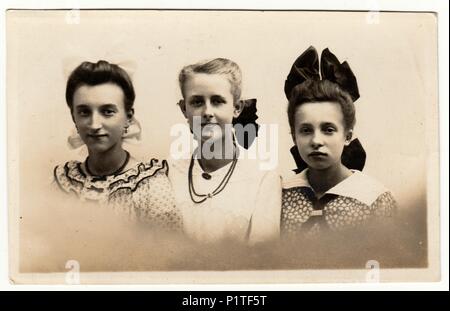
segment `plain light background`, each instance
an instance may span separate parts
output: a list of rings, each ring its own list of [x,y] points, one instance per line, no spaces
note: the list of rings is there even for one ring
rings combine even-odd
[[[140,145],[130,147],[136,157],[143,159],[167,157],[171,141],[170,128],[174,123],[186,123],[176,104],[181,97],[177,81],[178,73],[183,66],[208,58],[223,57],[234,60],[242,68],[244,88],[243,97],[258,98],[259,123],[279,123],[279,168],[281,173],[295,167],[288,149],[292,146],[286,114],[287,101],[283,92],[284,81],[294,59],[312,44],[319,52],[327,46],[342,62],[347,60],[358,80],[361,97],[356,103],[357,111],[356,135],[361,141],[367,152],[366,173],[378,179],[394,192],[401,206],[422,200],[425,192],[426,149],[426,106],[437,107],[437,57],[436,19],[432,13],[383,13],[379,15],[359,12],[257,12],[193,11],[85,11],[78,12],[62,11],[11,11],[7,13],[8,49],[8,107],[17,113],[17,120],[9,120],[10,126],[17,127],[20,134],[9,143],[19,144],[21,185],[20,190],[22,194],[51,181],[52,167],[71,159],[84,159],[84,154],[79,151],[70,151],[66,142],[73,125],[64,97],[66,81],[70,72],[83,60],[95,61],[102,59],[121,65],[132,75],[137,96],[135,103],[136,116],[143,126],[143,139]]]

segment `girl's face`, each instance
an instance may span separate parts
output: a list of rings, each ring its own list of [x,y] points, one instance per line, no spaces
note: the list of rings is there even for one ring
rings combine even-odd
[[[307,163],[310,168],[322,170],[335,166],[340,165],[342,152],[345,145],[349,144],[349,136],[351,133],[345,129],[344,122],[344,117],[340,105],[334,102],[313,102],[301,104],[297,109],[295,116],[295,143],[303,160]]]
[[[76,90],[73,97],[73,109],[72,113],[75,124],[82,139],[88,148],[89,152],[104,152],[122,143],[122,137],[131,115],[127,116],[124,103],[124,94],[122,90],[118,85],[111,83],[107,83],[93,86],[83,85]]]
[[[183,88],[184,101],[182,101],[181,106],[182,112],[188,120],[191,130],[194,128],[194,118],[200,122],[197,126],[201,125],[202,134],[200,140],[205,141],[210,139],[214,140],[221,139],[225,134],[225,125],[232,124],[233,118],[238,117],[242,109],[241,103],[234,103],[234,98],[231,89],[231,85],[225,74],[211,74],[197,73],[190,76],[185,82]]]

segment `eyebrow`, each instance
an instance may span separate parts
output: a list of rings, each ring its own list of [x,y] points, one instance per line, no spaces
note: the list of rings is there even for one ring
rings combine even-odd
[[[322,122],[321,124],[320,122],[320,127],[325,127],[330,126],[335,128],[339,127],[334,123],[330,122]],[[300,128],[302,126],[307,126],[311,127],[313,126],[312,124],[307,122],[304,122],[299,124]]]
[[[201,95],[193,95],[188,99],[191,100],[203,100],[205,96]],[[212,95],[211,98],[213,99],[217,99],[221,100],[225,102],[226,100],[227,99],[220,95]]]
[[[116,104],[108,103],[107,104],[103,104],[98,107],[100,108],[104,108],[117,109],[117,105]],[[79,109],[92,108],[87,104],[80,104],[75,107],[75,109]]]
[[[214,99],[219,99],[223,101],[227,101],[226,100],[223,96],[219,95],[214,95],[210,97]]]
[[[118,108],[116,104],[108,103],[109,104],[104,104],[99,107],[101,108],[117,109]]]
[[[298,126],[312,126],[312,124],[311,123],[303,122],[298,124],[300,125]]]
[[[320,126],[331,126],[336,127],[338,126],[334,123],[330,122],[325,122],[320,124],[322,125]]]
[[[201,95],[194,95],[190,97],[189,100],[199,99],[203,99],[205,97]]]
[[[75,106],[75,108],[76,110],[90,108],[88,105],[84,104],[82,104]]]

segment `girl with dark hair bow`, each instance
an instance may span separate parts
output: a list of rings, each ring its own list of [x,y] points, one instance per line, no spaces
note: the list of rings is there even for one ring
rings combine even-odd
[[[358,226],[379,216],[391,216],[396,204],[391,192],[378,182],[361,172],[365,163],[365,153],[360,142],[352,137],[355,120],[355,110],[353,102],[359,98],[357,82],[347,62],[342,63],[327,49],[323,50],[320,61],[320,75],[319,71],[319,57],[314,47],[310,47],[295,61],[285,83],[285,93],[289,101],[288,108],[288,117],[293,140],[296,145],[290,150],[297,164],[296,175],[283,179],[281,227],[284,234],[291,234],[301,232],[314,233],[326,228],[334,230]]]
[[[166,161],[152,160],[148,162],[138,162],[121,145],[125,139],[140,136],[140,128],[134,116],[133,106],[135,98],[133,85],[127,72],[117,65],[101,60],[96,63],[84,62],[72,71],[68,79],[66,90],[66,99],[77,133],[76,137],[69,137],[69,144],[74,148],[86,145],[89,154],[84,162],[72,161],[56,166],[54,170],[54,179],[60,190],[82,201],[103,203],[126,217],[162,228],[173,229],[181,228],[181,218],[176,208],[170,183],[167,176],[168,168]]]
[[[281,195],[281,182],[279,176],[273,171],[259,170],[258,162],[245,156],[246,151],[255,139],[258,129],[256,111],[256,100],[246,101],[241,100],[242,78],[241,71],[238,65],[229,59],[217,58],[184,67],[179,74],[180,87],[183,98],[179,103],[181,111],[187,120],[198,146],[194,152],[184,159],[175,159],[170,164],[169,176],[173,184],[177,203],[182,210],[184,230],[188,237],[200,242],[237,241],[251,244],[273,240],[279,238],[279,231]],[[237,132],[247,125],[253,126],[254,131],[247,136]],[[211,151],[211,156],[205,155],[205,150]]]

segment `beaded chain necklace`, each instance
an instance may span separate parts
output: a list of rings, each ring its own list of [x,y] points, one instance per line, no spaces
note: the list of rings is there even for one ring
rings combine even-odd
[[[200,194],[196,192],[193,183],[192,173],[193,169],[194,161],[194,152],[191,158],[188,174],[189,189],[189,193],[192,201],[197,204],[203,203],[205,201],[209,198],[211,198],[223,191],[231,177],[233,173],[238,160],[235,151],[233,155],[233,160],[231,165],[224,177],[216,189],[214,189],[211,193],[205,194]],[[203,177],[206,179],[211,179],[207,178]]]

